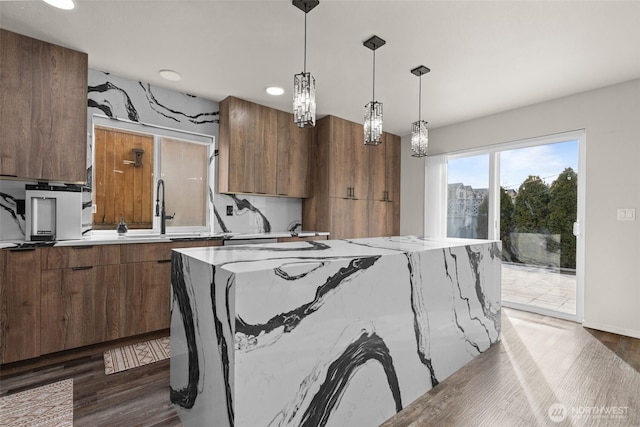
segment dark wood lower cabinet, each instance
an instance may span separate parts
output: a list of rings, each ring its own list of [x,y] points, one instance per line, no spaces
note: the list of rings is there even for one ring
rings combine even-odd
[[[331,212],[331,238],[336,239],[369,237],[369,200],[338,198],[330,198]]]
[[[11,363],[94,344],[165,330],[170,327],[171,287],[171,249],[178,248],[218,246],[223,242],[216,240],[161,243],[39,248],[0,250],[0,365]]]
[[[0,363],[8,363],[40,356],[40,262],[40,249],[30,249],[26,250],[0,250]]]
[[[399,223],[396,218],[399,218],[399,209],[396,207],[400,204],[389,201],[379,201],[369,201],[369,216],[368,220],[369,224],[369,237],[399,236]]]
[[[120,308],[121,315],[120,319],[121,337],[129,336],[169,328],[170,324],[171,276],[171,265],[170,260],[161,260],[124,264],[120,266],[120,281],[121,285]]]
[[[99,265],[98,266],[70,268],[43,271],[41,277],[41,307],[42,311],[41,334],[41,353],[46,354],[119,338],[119,302],[120,290],[118,265]]]

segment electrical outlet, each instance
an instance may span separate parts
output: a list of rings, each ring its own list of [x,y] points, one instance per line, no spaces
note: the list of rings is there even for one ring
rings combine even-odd
[[[229,216],[233,216],[233,206],[231,205],[227,205],[226,208],[226,215]]]

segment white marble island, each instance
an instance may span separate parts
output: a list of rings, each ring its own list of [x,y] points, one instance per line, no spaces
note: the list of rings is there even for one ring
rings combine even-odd
[[[500,242],[456,239],[437,240],[407,236],[399,237],[271,244],[176,250],[172,256],[171,397],[184,426],[316,426],[333,425],[372,426],[380,424],[500,339]]]

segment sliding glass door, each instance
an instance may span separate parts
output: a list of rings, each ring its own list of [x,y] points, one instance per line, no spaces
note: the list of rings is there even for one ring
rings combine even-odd
[[[573,233],[573,227],[578,218],[578,157],[579,140],[561,142],[507,150],[500,152],[501,218],[500,236],[503,247],[503,262],[502,277],[503,301],[505,305],[522,305],[576,316],[576,237]]]
[[[503,305],[575,320],[582,320],[582,268],[583,240],[580,235],[583,210],[584,183],[582,179],[581,152],[584,148],[584,132],[572,132],[564,134],[494,146],[475,151],[443,156],[446,163],[446,216],[445,228],[447,237],[493,239],[502,241],[502,293]]]

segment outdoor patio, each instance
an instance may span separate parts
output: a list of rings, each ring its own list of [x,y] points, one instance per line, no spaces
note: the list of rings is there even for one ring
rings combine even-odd
[[[503,263],[502,268],[502,300],[510,302],[531,305],[570,314],[575,314],[576,308],[576,277],[572,274],[559,274],[556,269],[550,269],[533,266]]]

